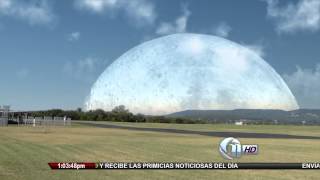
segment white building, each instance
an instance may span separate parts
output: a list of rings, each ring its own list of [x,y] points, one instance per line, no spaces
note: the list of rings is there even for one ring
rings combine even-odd
[[[236,120],[235,125],[241,125],[242,126],[243,125],[243,121],[237,121]]]

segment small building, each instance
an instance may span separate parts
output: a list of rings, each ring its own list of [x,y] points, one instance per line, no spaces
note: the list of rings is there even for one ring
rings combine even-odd
[[[242,125],[244,124],[243,121],[235,121],[235,125],[243,126]]]

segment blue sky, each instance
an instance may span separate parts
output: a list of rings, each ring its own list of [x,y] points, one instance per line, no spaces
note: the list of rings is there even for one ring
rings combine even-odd
[[[83,106],[84,101],[89,92],[92,85],[102,72],[118,57],[131,48],[145,41],[168,34],[187,32],[208,34],[221,36],[253,49],[258,53],[282,76],[297,99],[301,108],[320,108],[320,1],[316,0],[283,1],[269,0],[259,1],[253,0],[249,1],[175,0],[71,0],[67,1],[51,0],[32,0],[28,1],[12,0],[0,0],[0,104],[10,104],[14,109],[27,110],[56,108],[73,109]]]

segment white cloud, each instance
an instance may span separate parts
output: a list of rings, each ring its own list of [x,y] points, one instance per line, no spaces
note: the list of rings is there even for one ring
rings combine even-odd
[[[102,13],[105,9],[117,7],[119,2],[118,0],[78,0],[77,2],[76,0],[76,5],[81,8],[87,9],[98,13]]]
[[[156,33],[156,34],[163,35],[169,34],[186,32],[187,28],[188,19],[191,14],[191,13],[188,9],[186,5],[183,5],[182,8],[182,15],[178,17],[175,21],[170,23],[171,22],[165,22],[161,23],[159,27],[157,28]]]
[[[299,0],[299,2],[295,4],[290,3],[283,7],[279,7],[278,0],[266,0],[267,4],[267,13],[268,17],[273,18],[276,22],[276,29],[279,33],[284,32],[293,32],[300,31],[304,30],[315,31],[319,30],[320,26],[320,0]]]
[[[265,57],[265,47],[263,45],[259,44],[242,44],[242,45],[258,54],[260,57]]]
[[[0,0],[0,15],[10,16],[15,18],[24,20],[28,22],[28,23],[32,25],[43,24],[48,24],[54,21],[55,17],[55,16],[52,12],[47,0],[37,0],[29,2],[25,2],[16,0]]]
[[[301,108],[320,108],[320,64],[317,64],[315,68],[313,69],[304,69],[298,66],[296,71],[291,74],[284,74],[283,77],[284,79],[295,96]]]
[[[115,13],[119,11],[124,12],[126,16],[130,19],[134,20],[134,21],[136,25],[153,24],[156,18],[156,13],[154,9],[154,5],[152,2],[145,0],[75,0],[75,5],[78,9],[83,10],[88,10],[95,13],[102,14],[106,12],[107,13]]]
[[[81,80],[90,83],[95,80],[101,71],[103,71],[107,64],[107,61],[104,61],[100,59],[89,57],[86,58],[75,62],[73,62],[69,61],[65,63],[62,70],[63,70],[63,72],[72,77],[78,80]]]
[[[76,41],[80,39],[80,34],[81,36],[80,32],[73,32],[68,35],[68,40],[71,41]]]
[[[218,36],[224,37],[228,37],[230,32],[231,32],[232,28],[226,23],[225,22],[221,22],[221,23],[214,27],[213,28],[212,33]]]

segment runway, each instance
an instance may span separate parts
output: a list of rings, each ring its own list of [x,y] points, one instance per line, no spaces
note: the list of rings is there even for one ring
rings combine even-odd
[[[283,134],[261,133],[240,132],[236,132],[214,131],[201,131],[185,130],[179,129],[157,128],[150,128],[140,127],[124,126],[107,124],[103,124],[87,121],[81,122],[83,121],[77,121],[75,122],[84,125],[102,128],[124,129],[125,130],[143,131],[154,132],[173,133],[178,134],[182,134],[199,135],[217,137],[225,137],[246,138],[262,138],[283,139],[320,139],[320,137],[312,136],[307,136],[293,135]]]

